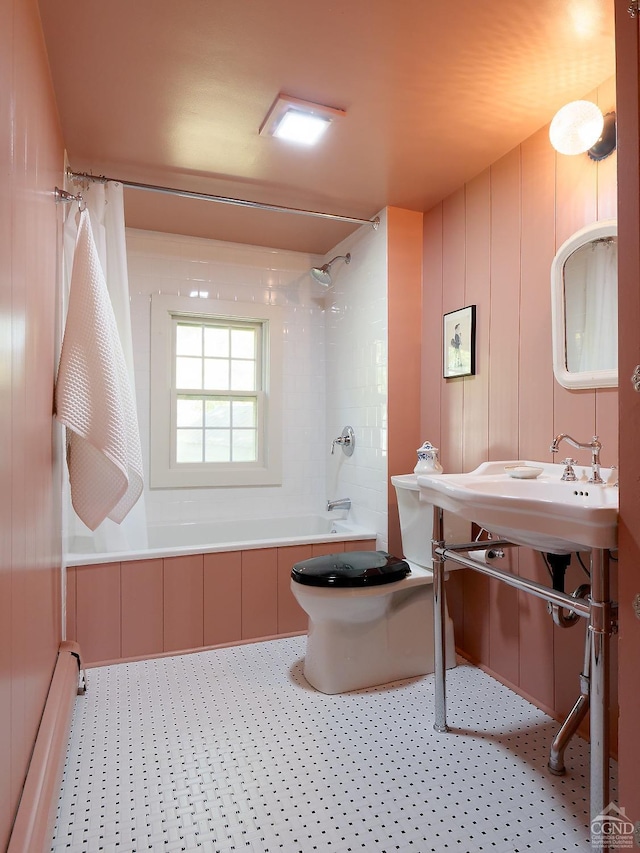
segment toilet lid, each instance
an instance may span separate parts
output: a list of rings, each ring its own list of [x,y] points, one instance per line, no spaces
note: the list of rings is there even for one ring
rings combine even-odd
[[[355,551],[330,554],[298,562],[292,567],[291,576],[294,581],[302,584],[325,587],[358,587],[379,585],[398,581],[410,574],[410,568],[405,561],[382,551]]]

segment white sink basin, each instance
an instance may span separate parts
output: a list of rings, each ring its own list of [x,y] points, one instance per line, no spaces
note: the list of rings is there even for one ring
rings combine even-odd
[[[606,483],[611,477],[611,469],[600,470],[605,484],[587,484],[590,467],[574,466],[577,476],[582,478],[575,482],[560,481],[564,465],[525,461],[485,462],[472,472],[465,474],[420,475],[417,479],[421,499],[455,513],[516,544],[525,545],[544,552],[561,553],[595,548],[614,549],[617,545],[618,488]],[[542,472],[536,479],[516,479],[504,470],[510,466],[524,466],[542,468]]]

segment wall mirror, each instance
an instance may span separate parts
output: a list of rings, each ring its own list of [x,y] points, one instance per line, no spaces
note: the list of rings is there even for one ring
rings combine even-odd
[[[617,353],[617,332],[618,320],[617,297],[617,220],[602,220],[579,230],[562,245],[555,256],[551,270],[553,364],[555,377],[560,384],[568,389],[613,387],[618,385]]]

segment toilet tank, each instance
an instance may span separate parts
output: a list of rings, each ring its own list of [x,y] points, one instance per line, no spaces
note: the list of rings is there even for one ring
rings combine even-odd
[[[416,474],[392,475],[391,481],[395,488],[397,497],[403,552],[404,558],[425,568],[432,569],[431,544],[433,529],[433,506],[429,503],[421,500]],[[444,529],[445,541],[452,543],[468,542],[470,538],[471,526],[469,522],[449,512],[444,512]]]

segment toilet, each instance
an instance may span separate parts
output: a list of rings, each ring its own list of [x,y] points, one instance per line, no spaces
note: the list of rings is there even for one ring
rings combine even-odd
[[[320,692],[333,694],[380,685],[434,672],[433,608],[431,544],[433,519],[433,506],[420,501],[416,476],[412,474],[391,477],[397,494],[404,560],[380,551],[361,551],[337,553],[298,562],[291,568],[291,592],[308,616],[308,630],[304,669],[305,679]],[[447,646],[446,667],[456,666],[452,619],[446,614]]]

